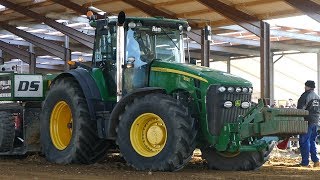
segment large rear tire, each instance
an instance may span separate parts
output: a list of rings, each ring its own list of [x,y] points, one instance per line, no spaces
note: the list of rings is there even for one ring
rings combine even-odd
[[[259,168],[269,159],[269,155],[272,150],[274,146],[274,143],[272,143],[264,150],[257,152],[242,152],[230,153],[218,152],[213,148],[209,148],[201,149],[202,155],[202,156],[207,162],[208,168],[211,169],[218,170],[239,171],[243,171],[254,170]]]
[[[143,97],[137,98],[132,103],[127,105],[124,112],[120,117],[120,121],[117,130],[117,139],[116,141],[119,146],[121,153],[128,164],[139,170],[164,171],[175,171],[184,167],[189,161],[195,148],[195,140],[196,134],[195,121],[188,113],[188,109],[182,105],[179,101],[167,95],[161,94],[150,94]]]
[[[0,111],[0,152],[5,152],[10,151],[13,147],[15,136],[15,132],[14,117],[12,114],[4,111]]]
[[[58,80],[53,84],[51,86],[50,90],[47,95],[42,108],[40,127],[41,141],[42,149],[48,161],[61,164],[75,163],[86,164],[94,163],[104,157],[109,146],[109,142],[98,137],[96,121],[91,120],[85,98],[80,86],[74,78],[64,78]]]

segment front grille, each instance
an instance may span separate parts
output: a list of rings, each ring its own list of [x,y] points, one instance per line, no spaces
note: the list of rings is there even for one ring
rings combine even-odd
[[[224,92],[222,93],[218,91],[218,86],[216,85],[211,85],[208,90],[206,98],[206,104],[209,130],[211,134],[215,135],[219,135],[220,132],[222,128],[225,123],[231,123],[236,122],[238,116],[241,115],[245,115],[245,114],[249,109],[250,108],[245,109],[238,107],[235,106],[235,101],[240,100],[240,102],[251,102],[251,93],[240,93],[232,92],[234,93]],[[230,108],[225,108],[223,104],[227,101],[231,101],[234,105]]]
[[[236,121],[238,116],[240,115],[244,115],[248,110],[249,109],[244,109],[240,107],[237,107],[233,106],[230,108],[224,108],[223,105],[224,102],[227,101],[236,102],[234,101],[239,100],[242,102],[250,102],[250,95],[246,94],[238,94],[224,93],[223,95],[222,102],[222,107],[219,108],[219,105],[218,107],[221,111],[221,117],[224,121],[225,122],[229,122],[231,123]]]

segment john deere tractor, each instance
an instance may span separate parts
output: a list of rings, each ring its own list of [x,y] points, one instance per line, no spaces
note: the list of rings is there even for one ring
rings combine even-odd
[[[251,104],[252,84],[246,80],[231,74],[185,63],[185,55],[184,40],[186,32],[190,30],[187,21],[161,18],[137,18],[125,17],[124,13],[120,13],[118,17],[110,17],[98,20],[91,19],[90,24],[96,28],[92,66],[88,66],[78,62],[69,62],[73,69],[51,78],[45,77],[39,81],[42,93],[38,100],[32,96],[34,88],[29,78],[25,80],[29,85],[21,85],[20,90],[29,90],[29,96],[25,95],[16,96],[19,91],[11,91],[6,100],[18,101],[21,106],[19,112],[4,110],[0,111],[1,124],[10,130],[10,136],[5,133],[0,134],[0,147],[2,151],[12,155],[17,148],[24,147],[24,152],[28,151],[27,136],[22,134],[33,130],[23,130],[20,139],[24,139],[21,146],[13,145],[17,136],[14,132],[15,125],[13,119],[18,117],[24,122],[28,122],[27,108],[32,107],[30,101],[38,101],[37,106],[43,100],[41,108],[37,107],[41,114],[38,124],[40,124],[40,144],[41,150],[49,161],[62,164],[75,163],[93,163],[103,158],[111,144],[115,143],[128,164],[139,170],[164,171],[173,171],[181,169],[187,164],[196,148],[200,148],[204,159],[208,162],[209,168],[224,170],[252,170],[260,167],[267,159],[273,145],[267,136],[285,136],[307,132],[307,123],[302,118],[309,112],[301,110],[268,108],[262,100],[256,105]],[[19,84],[14,83],[16,74],[10,74],[12,89],[19,89]],[[1,140],[5,137],[6,141]]]

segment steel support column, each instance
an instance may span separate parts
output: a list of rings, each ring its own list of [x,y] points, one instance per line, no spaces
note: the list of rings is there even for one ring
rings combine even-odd
[[[68,65],[68,61],[72,60],[71,59],[71,50],[69,48],[70,44],[70,40],[68,36],[65,36],[65,57],[64,66],[64,70],[69,70],[70,68],[69,63]]]
[[[271,91],[270,89],[271,85],[271,80],[270,76],[271,68],[273,61],[270,60],[270,26],[267,22],[260,21],[261,25],[261,30],[260,35],[261,33],[260,42],[260,56],[261,54],[260,61],[260,82],[261,94],[261,98],[265,98],[270,105]]]
[[[57,30],[82,44],[92,49],[93,49],[93,46],[94,38],[75,29],[69,27],[57,22],[54,20],[41,15],[42,14],[37,13],[25,8],[25,7],[19,5],[6,0],[0,0],[0,4],[8,8],[18,12],[31,18],[33,18],[41,22],[43,22],[49,26]]]
[[[35,74],[36,72],[36,57],[34,53],[30,52],[29,53],[30,62],[29,67],[29,73],[31,74]]]
[[[270,60],[271,61],[270,64],[270,105],[272,105],[274,101],[274,60],[273,62],[274,53],[272,52],[269,54],[271,55]]]
[[[65,36],[65,42],[64,40],[65,48],[69,49],[70,45],[70,40],[68,36]]]
[[[3,65],[4,63],[3,52],[0,48],[0,65]]]
[[[210,34],[211,34],[211,30],[210,26],[205,26],[205,27],[201,32],[201,62],[201,66],[209,67],[210,51],[210,43],[209,39],[212,37],[209,38]]]
[[[34,45],[31,43],[29,43],[29,52],[34,53]]]
[[[34,50],[34,45],[31,43],[30,42],[29,49],[30,62],[29,67],[29,73],[34,74],[35,74],[36,66],[36,57],[34,53],[35,53]]]
[[[320,53],[317,53],[317,89],[319,95],[320,93]]]
[[[71,60],[71,50],[66,48],[65,51],[64,67],[64,70],[69,70],[70,67],[69,66],[67,62]]]
[[[231,60],[229,56],[229,59],[227,61],[227,73],[231,73]]]

